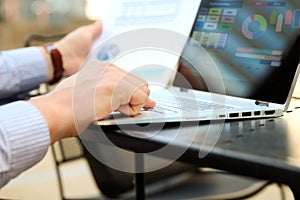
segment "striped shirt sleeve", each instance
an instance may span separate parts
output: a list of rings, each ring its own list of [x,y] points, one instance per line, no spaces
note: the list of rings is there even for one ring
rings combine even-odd
[[[0,107],[0,188],[4,185],[11,179],[15,177],[41,160],[46,153],[50,144],[50,137],[47,125],[41,113],[31,104],[25,101],[17,101]]]
[[[21,93],[27,92],[38,87],[42,83],[46,81],[47,75],[47,69],[45,59],[42,53],[38,47],[26,47],[28,48],[23,48],[5,51],[0,52],[0,99],[8,98]]]

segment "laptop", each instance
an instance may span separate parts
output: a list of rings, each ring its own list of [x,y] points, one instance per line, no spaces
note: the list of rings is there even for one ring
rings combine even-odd
[[[139,124],[193,121],[222,120],[231,120],[255,118],[278,117],[283,115],[287,111],[297,79],[299,71],[298,69],[300,53],[300,2],[289,0],[272,1],[264,0],[201,0],[193,18],[193,22],[189,30],[190,38],[186,40],[181,53],[177,56],[176,66],[167,69],[167,85],[156,84],[155,78],[149,78],[154,69],[159,68],[159,64],[146,66],[132,71],[149,82],[151,93],[149,97],[157,102],[156,108],[141,111],[138,115],[131,117],[126,116],[116,111],[103,120],[96,122],[102,126],[120,124]],[[158,71],[153,77],[161,77]],[[115,48],[113,51],[117,57],[118,52]]]

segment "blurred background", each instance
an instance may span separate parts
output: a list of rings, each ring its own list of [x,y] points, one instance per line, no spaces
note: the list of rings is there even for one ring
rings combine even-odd
[[[25,36],[29,34],[51,35],[56,34],[67,33],[83,25],[89,24],[98,19],[105,14],[107,6],[110,0],[0,0],[0,51],[5,50],[23,47]],[[4,188],[0,189],[0,197],[7,197],[7,199],[43,199],[60,200],[59,188],[57,180],[56,168],[53,157],[53,152],[49,149],[48,153],[41,162],[12,181]],[[99,196],[100,191],[96,186],[87,163],[84,159],[80,159],[65,165],[61,173],[64,180],[64,187],[68,196]],[[278,199],[280,195],[277,187],[272,187],[256,198],[255,196],[253,199]],[[293,199],[290,190],[286,199]],[[298,92],[300,98],[300,88]]]
[[[74,29],[82,25],[88,24],[95,20],[99,19],[99,17],[105,10],[105,5],[110,1],[102,0],[0,0],[0,50],[5,50],[24,46],[24,39],[27,34],[39,34],[46,35],[71,32]]]

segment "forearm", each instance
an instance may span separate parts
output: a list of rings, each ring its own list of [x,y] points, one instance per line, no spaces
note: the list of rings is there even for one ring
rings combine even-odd
[[[50,141],[48,128],[42,115],[36,108],[27,102],[23,101],[20,101],[9,104],[0,107],[0,171],[0,188],[11,179],[15,177],[23,171],[29,168],[41,160],[45,154],[49,146]]]

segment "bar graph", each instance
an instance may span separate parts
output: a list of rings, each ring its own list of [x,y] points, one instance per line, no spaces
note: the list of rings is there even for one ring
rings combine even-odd
[[[278,50],[265,49],[245,48],[239,47],[241,48],[237,48],[235,55],[235,61],[237,62],[244,63],[248,63],[260,65],[266,65],[274,67],[279,67],[281,63],[282,57],[282,51]]]

